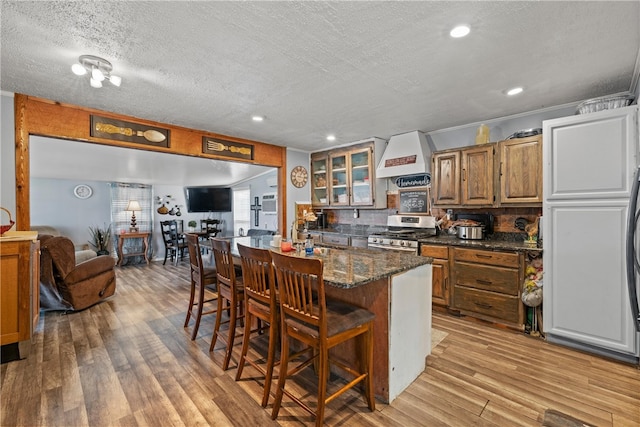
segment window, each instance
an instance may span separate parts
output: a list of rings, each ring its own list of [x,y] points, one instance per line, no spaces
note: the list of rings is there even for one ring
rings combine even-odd
[[[131,212],[125,210],[130,200],[137,200],[142,210],[135,212],[136,218],[136,224],[140,231],[145,231],[152,232],[153,226],[153,205],[152,190],[151,186],[142,184],[116,183],[110,183],[111,187],[111,225],[113,240],[112,242],[114,249],[117,244],[117,235],[122,232],[128,232],[131,224]],[[130,253],[137,252],[142,252],[143,244],[142,239],[127,239],[125,242],[124,252]],[[137,263],[146,262],[143,256],[135,256],[133,260],[129,259],[129,262]]]
[[[240,188],[238,189],[233,189],[233,226],[234,234],[240,235],[240,228],[244,231],[243,235],[246,235],[247,230],[251,227],[250,214],[250,188]]]

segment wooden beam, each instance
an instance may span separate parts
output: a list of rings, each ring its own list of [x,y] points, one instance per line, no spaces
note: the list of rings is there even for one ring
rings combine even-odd
[[[278,188],[280,196],[279,200],[280,206],[279,227],[282,232],[286,232],[286,148],[257,141],[249,140],[202,130],[196,130],[158,122],[67,104],[16,93],[14,97],[15,117],[16,179],[16,230],[26,230],[30,229],[30,208],[29,136],[34,135],[92,143],[112,146],[219,160],[230,161],[227,157],[214,154],[206,154],[202,152],[202,137],[210,137],[225,141],[253,145],[253,160],[235,158],[231,161],[278,168],[279,172]],[[90,135],[91,125],[91,114],[137,124],[168,129],[170,133],[170,147],[161,147],[94,137]]]

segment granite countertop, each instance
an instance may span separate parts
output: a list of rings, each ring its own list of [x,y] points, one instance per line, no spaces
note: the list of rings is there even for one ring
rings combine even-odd
[[[326,249],[326,255],[313,255],[314,258],[322,259],[324,265],[323,274],[325,284],[340,288],[351,288],[363,285],[370,282],[404,272],[423,265],[432,263],[432,258],[413,255],[395,251],[379,251],[362,248],[354,248],[346,247],[336,248],[332,247]],[[275,252],[281,253],[281,249],[270,246],[270,235],[268,239],[248,237],[232,238],[232,253],[238,256],[237,243],[254,247],[267,248]],[[288,255],[305,258],[304,251],[298,254],[295,250],[287,253]]]
[[[464,247],[477,249],[498,250],[523,251],[529,251],[542,252],[543,248],[531,247],[524,245],[524,238],[518,233],[496,233],[482,240],[471,240],[459,239],[458,237],[450,235],[442,235],[421,239],[419,243],[442,245]]]

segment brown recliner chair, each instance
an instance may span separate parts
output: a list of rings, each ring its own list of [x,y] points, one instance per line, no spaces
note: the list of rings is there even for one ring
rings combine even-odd
[[[87,308],[114,294],[116,286],[115,269],[115,260],[107,255],[98,256],[76,265],[74,243],[69,239],[62,236],[57,237],[41,236],[40,281],[40,307],[45,310],[58,310],[75,311]]]

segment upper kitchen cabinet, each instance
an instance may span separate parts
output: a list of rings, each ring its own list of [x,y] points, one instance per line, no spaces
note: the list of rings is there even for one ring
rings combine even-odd
[[[479,206],[491,206],[494,201],[493,181],[494,155],[495,144],[485,144],[464,149],[448,150],[434,153],[432,157],[433,169],[433,181],[432,185],[434,202],[435,206],[458,206],[462,205]]]
[[[355,144],[329,151],[315,153],[311,154],[311,166],[313,178],[312,187],[312,205],[319,207],[365,207],[386,208],[386,201],[385,182],[375,178],[375,168],[378,157],[384,147],[384,141],[376,138]]]
[[[326,152],[324,153],[311,154],[311,186],[312,192],[311,196],[313,205],[320,207],[329,206],[329,191],[327,175],[328,167],[328,157]]]
[[[460,186],[460,150],[448,151],[438,152],[433,154],[433,177],[432,188],[434,201],[434,205],[458,205],[461,203]]]
[[[498,200],[499,205],[540,205],[542,201],[542,134],[530,137],[505,140],[498,143],[498,157],[499,161],[498,174],[499,189]]]
[[[481,206],[492,205],[494,201],[494,188],[493,184],[494,176],[494,162],[495,144],[484,144],[472,148],[461,150],[461,157],[462,166],[461,175],[462,203],[468,205]]]

